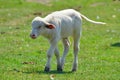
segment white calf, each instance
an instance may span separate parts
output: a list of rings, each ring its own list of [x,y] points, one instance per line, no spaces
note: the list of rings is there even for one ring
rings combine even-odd
[[[47,53],[47,62],[45,68],[44,72],[45,70],[46,72],[50,71],[50,66],[51,58],[54,52],[57,60],[57,69],[58,71],[62,71],[64,64],[65,58],[68,52],[70,44],[69,41],[68,37],[71,36],[73,37],[74,43],[74,59],[73,64],[72,71],[76,71],[77,69],[78,63],[78,59],[79,43],[80,37],[82,29],[81,28],[82,22],[82,18],[83,18],[90,22],[97,24],[106,24],[102,22],[97,22],[89,19],[83,15],[76,11],[72,9],[66,9],[68,10],[57,11],[50,14],[44,18],[38,17],[34,18],[32,22],[32,30],[31,35],[30,33],[31,38],[35,39],[36,38],[40,35],[44,36],[45,37],[49,40],[50,44],[50,47]],[[63,44],[64,46],[64,50],[63,55],[60,61],[60,57],[58,49],[57,44],[60,39],[62,39]]]

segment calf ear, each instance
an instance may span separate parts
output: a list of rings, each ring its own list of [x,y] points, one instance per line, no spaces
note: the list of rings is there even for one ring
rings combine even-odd
[[[46,28],[50,29],[54,29],[56,27],[52,24],[48,24],[47,23]]]

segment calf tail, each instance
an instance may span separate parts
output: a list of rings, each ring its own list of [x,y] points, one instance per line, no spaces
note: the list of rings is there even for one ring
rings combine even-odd
[[[81,14],[80,15],[81,17],[86,20],[92,23],[97,24],[105,24],[107,23],[101,22],[94,21]]]

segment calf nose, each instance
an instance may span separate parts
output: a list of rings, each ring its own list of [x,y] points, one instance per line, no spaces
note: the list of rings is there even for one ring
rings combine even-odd
[[[30,37],[34,39],[36,38],[35,34],[31,34]]]
[[[35,34],[30,35],[33,37],[35,37]]]

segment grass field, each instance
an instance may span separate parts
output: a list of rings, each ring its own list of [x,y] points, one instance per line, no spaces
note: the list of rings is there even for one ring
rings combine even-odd
[[[120,1],[108,0],[54,0],[51,2],[47,4],[42,4],[34,2],[27,2],[24,0],[0,0],[0,80],[50,80],[50,75],[54,75],[54,80],[120,80]],[[73,53],[72,44],[72,38],[70,38],[71,40],[71,46],[68,56],[67,54],[64,70],[62,73],[57,72],[56,69],[56,63],[55,56],[53,56],[51,64],[51,72],[47,73],[44,72],[44,66],[46,62],[46,52],[49,46],[47,40],[40,36],[37,40],[32,40],[29,36],[31,29],[31,22],[34,17],[38,15],[42,16],[43,17],[50,13],[50,12],[63,9],[67,9],[68,8],[72,8],[76,9],[91,19],[98,21],[102,21],[107,23],[107,25],[98,25],[90,23],[84,20],[83,21],[83,27],[82,25],[83,30],[81,39],[80,43],[81,43],[80,47],[78,71],[73,73],[74,72],[70,72],[71,70],[73,56],[72,51]],[[60,51],[62,54],[62,50],[63,52],[61,41],[59,44]]]

